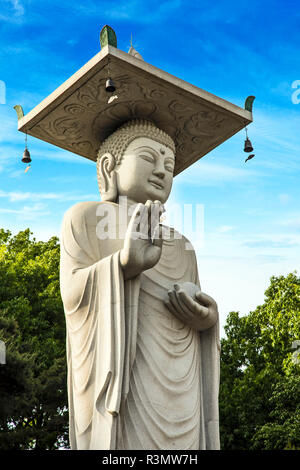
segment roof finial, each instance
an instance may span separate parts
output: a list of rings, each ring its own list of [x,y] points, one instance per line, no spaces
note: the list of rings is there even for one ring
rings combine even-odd
[[[130,50],[129,48],[128,54],[133,56],[134,57],[138,59],[143,60],[143,57],[139,53],[133,46],[132,33],[131,33]]]

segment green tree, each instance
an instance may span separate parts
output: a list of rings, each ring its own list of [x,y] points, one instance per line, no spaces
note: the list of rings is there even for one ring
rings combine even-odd
[[[14,236],[8,231],[0,229],[0,339],[5,342],[7,349],[6,365],[0,365],[0,449],[54,449],[68,445],[68,429],[65,350],[65,325],[63,309],[59,288],[59,246],[58,239],[54,237],[46,242],[36,241],[28,229]]]
[[[46,242],[37,242],[28,229],[13,237],[9,231],[0,230],[0,339],[5,342],[7,349],[6,365],[0,365],[0,449],[55,449],[68,446],[68,426],[65,347],[65,323],[62,303],[59,290],[59,248],[58,239],[54,237]],[[222,340],[220,402],[221,440],[223,449],[292,449],[300,447],[299,366],[291,348],[294,341],[300,339],[300,280],[294,273],[287,276],[273,277],[267,290],[264,304],[243,318],[236,311],[229,314],[225,328],[227,337]]]
[[[294,272],[286,276],[272,277],[270,285],[265,294],[265,302],[248,315],[241,317],[236,311],[229,314],[225,328],[226,338],[222,340],[220,400],[221,441],[223,449],[273,449],[296,448],[300,446],[299,393],[299,366],[294,359],[293,342],[300,339],[300,279]]]
[[[271,396],[270,401],[272,408],[269,421],[260,428],[255,435],[253,441],[253,448],[258,449],[263,448],[267,450],[288,449],[300,449],[300,379],[299,375],[290,374],[275,385]]]

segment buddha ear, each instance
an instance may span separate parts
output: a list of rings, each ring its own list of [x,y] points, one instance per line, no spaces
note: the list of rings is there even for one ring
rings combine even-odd
[[[114,156],[109,153],[104,153],[101,157],[98,163],[98,173],[99,185],[102,198],[103,201],[111,201],[113,202],[117,200],[117,184],[116,173],[114,170],[116,165],[116,161]]]

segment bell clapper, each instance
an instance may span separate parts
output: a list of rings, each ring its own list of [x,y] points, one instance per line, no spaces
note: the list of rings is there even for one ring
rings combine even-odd
[[[249,160],[253,158],[254,158],[255,154],[251,154],[245,159],[245,163]]]
[[[115,100],[119,98],[118,97],[117,95],[112,95],[108,100],[108,104],[109,104]]]

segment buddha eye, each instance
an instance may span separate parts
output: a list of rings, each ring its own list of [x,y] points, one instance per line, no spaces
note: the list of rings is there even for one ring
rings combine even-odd
[[[154,163],[155,160],[154,157],[149,154],[143,154],[145,153],[138,155],[145,160],[151,163]]]
[[[165,165],[165,169],[170,172],[173,173],[174,171],[174,166],[172,165]]]
[[[168,162],[167,160],[165,163],[165,169],[168,171],[173,173],[174,171],[174,163],[170,161],[170,158]]]

